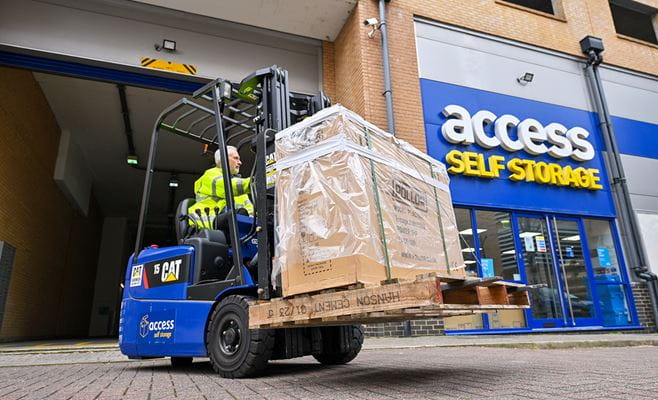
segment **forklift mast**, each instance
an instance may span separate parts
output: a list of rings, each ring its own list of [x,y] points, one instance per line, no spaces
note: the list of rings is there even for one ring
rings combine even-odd
[[[328,99],[321,94],[314,96],[302,94],[291,94],[288,88],[288,74],[286,70],[275,65],[257,71],[244,79],[237,85],[221,78],[215,79],[194,92],[191,98],[183,98],[164,110],[157,119],[152,134],[138,224],[133,263],[137,262],[142,246],[151,189],[159,132],[164,131],[194,140],[205,145],[209,152],[219,149],[227,207],[222,219],[228,224],[228,239],[231,244],[233,274],[223,281],[211,283],[197,289],[217,293],[225,288],[245,285],[247,281],[243,267],[244,263],[240,244],[256,236],[258,244],[256,257],[258,276],[258,299],[265,300],[271,298],[273,293],[270,278],[272,268],[274,213],[274,191],[267,183],[268,167],[272,168],[275,133],[329,105]],[[255,207],[254,221],[250,233],[242,238],[239,233],[228,162],[227,145],[233,145],[239,149],[249,144],[255,152],[255,161],[251,173],[251,192]]]

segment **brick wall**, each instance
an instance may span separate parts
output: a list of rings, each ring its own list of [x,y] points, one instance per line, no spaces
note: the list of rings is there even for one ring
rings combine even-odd
[[[617,35],[614,28],[608,0],[556,1],[559,11],[557,16],[540,13],[499,0],[464,1],[460,0],[395,0],[387,4],[387,26],[389,34],[389,50],[396,135],[422,150],[426,150],[422,114],[413,17],[417,16],[574,55],[581,56],[579,41],[586,35],[594,35],[603,38],[606,49],[604,54],[606,63],[658,76],[658,46],[642,43]],[[332,46],[325,44],[324,68],[334,72],[333,80],[329,73],[324,73],[324,86],[327,94],[336,89],[332,100],[347,106],[382,128],[387,126],[385,107],[380,33],[370,40],[367,35],[368,29],[361,24],[364,19],[378,16],[378,2],[374,0],[360,0]],[[639,2],[658,8],[658,0],[640,0]]]
[[[632,282],[631,284],[633,296],[635,302],[640,324],[652,330],[656,331],[656,322],[654,318],[650,296],[650,293],[646,282]]]
[[[393,322],[389,323],[384,323],[363,325],[365,335],[368,337],[398,337],[404,335],[404,322]],[[423,336],[442,335],[444,332],[444,323],[442,319],[430,319],[426,320],[410,320],[411,336]]]
[[[81,217],[70,205],[53,180],[53,176],[60,134],[58,125],[39,86],[31,72],[7,68],[0,68],[0,163],[0,238],[16,248],[16,257],[10,282],[0,334],[0,340],[10,340],[41,337],[83,336],[87,334],[100,236],[101,218],[97,203],[92,199],[88,218]]]

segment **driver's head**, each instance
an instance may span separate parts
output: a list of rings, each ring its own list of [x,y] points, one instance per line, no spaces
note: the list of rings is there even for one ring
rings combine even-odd
[[[240,169],[241,163],[240,156],[236,147],[232,146],[227,146],[228,161],[229,167],[231,174],[238,174]],[[215,160],[217,167],[221,167],[220,155],[220,151],[218,149],[215,153]]]

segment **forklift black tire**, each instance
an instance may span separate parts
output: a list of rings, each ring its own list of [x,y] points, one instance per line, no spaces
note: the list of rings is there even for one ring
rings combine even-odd
[[[323,338],[323,351],[318,354],[314,354],[313,357],[323,365],[339,365],[346,364],[353,360],[358,355],[361,350],[364,339],[363,331],[360,325],[351,325],[349,331],[349,339],[350,347],[347,352],[340,352],[338,338]]]
[[[248,301],[254,298],[240,295],[232,295],[225,298],[216,306],[209,321],[206,337],[206,347],[213,369],[224,378],[243,378],[257,375],[265,369],[272,353],[275,340],[273,331],[264,329],[252,330],[248,329]]]
[[[193,362],[193,357],[171,357],[171,363],[172,367],[178,368],[187,367],[191,366]]]

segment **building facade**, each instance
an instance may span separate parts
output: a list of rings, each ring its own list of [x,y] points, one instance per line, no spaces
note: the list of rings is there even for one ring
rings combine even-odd
[[[658,273],[658,255],[653,245],[658,239],[658,64],[656,0],[492,0],[473,2],[449,0],[392,0],[385,3],[395,135],[447,164],[468,273],[534,285],[531,310],[367,327],[372,335],[413,334],[642,329],[654,326],[651,295],[645,282],[637,277],[627,256],[605,142],[580,40],[589,35],[601,38],[606,48],[599,69],[649,266]],[[125,166],[125,154],[146,157],[150,124],[160,106],[218,76],[238,81],[257,69],[278,63],[289,71],[292,91],[313,94],[322,92],[382,128],[387,126],[381,32],[364,25],[364,19],[379,18],[378,1],[283,1],[199,2],[95,0],[91,1],[55,0],[46,1],[7,1],[0,3],[0,111],[3,115],[0,180],[16,190],[1,190],[0,275],[0,341],[21,338],[112,335],[117,321],[121,277],[133,233],[142,171]],[[152,223],[152,238],[166,228],[169,204],[176,203],[196,178],[172,167],[161,174],[162,194],[155,197],[161,220]],[[173,173],[181,181],[177,191],[165,188]],[[202,170],[204,164],[185,160],[187,169]],[[176,51],[163,50],[163,39],[173,41]],[[118,100],[123,85],[130,111]],[[178,153],[174,142],[167,156],[174,160]],[[43,197],[31,196],[32,187],[42,188]],[[133,125],[125,125],[125,114],[131,115]],[[126,150],[128,135],[134,144]]]

